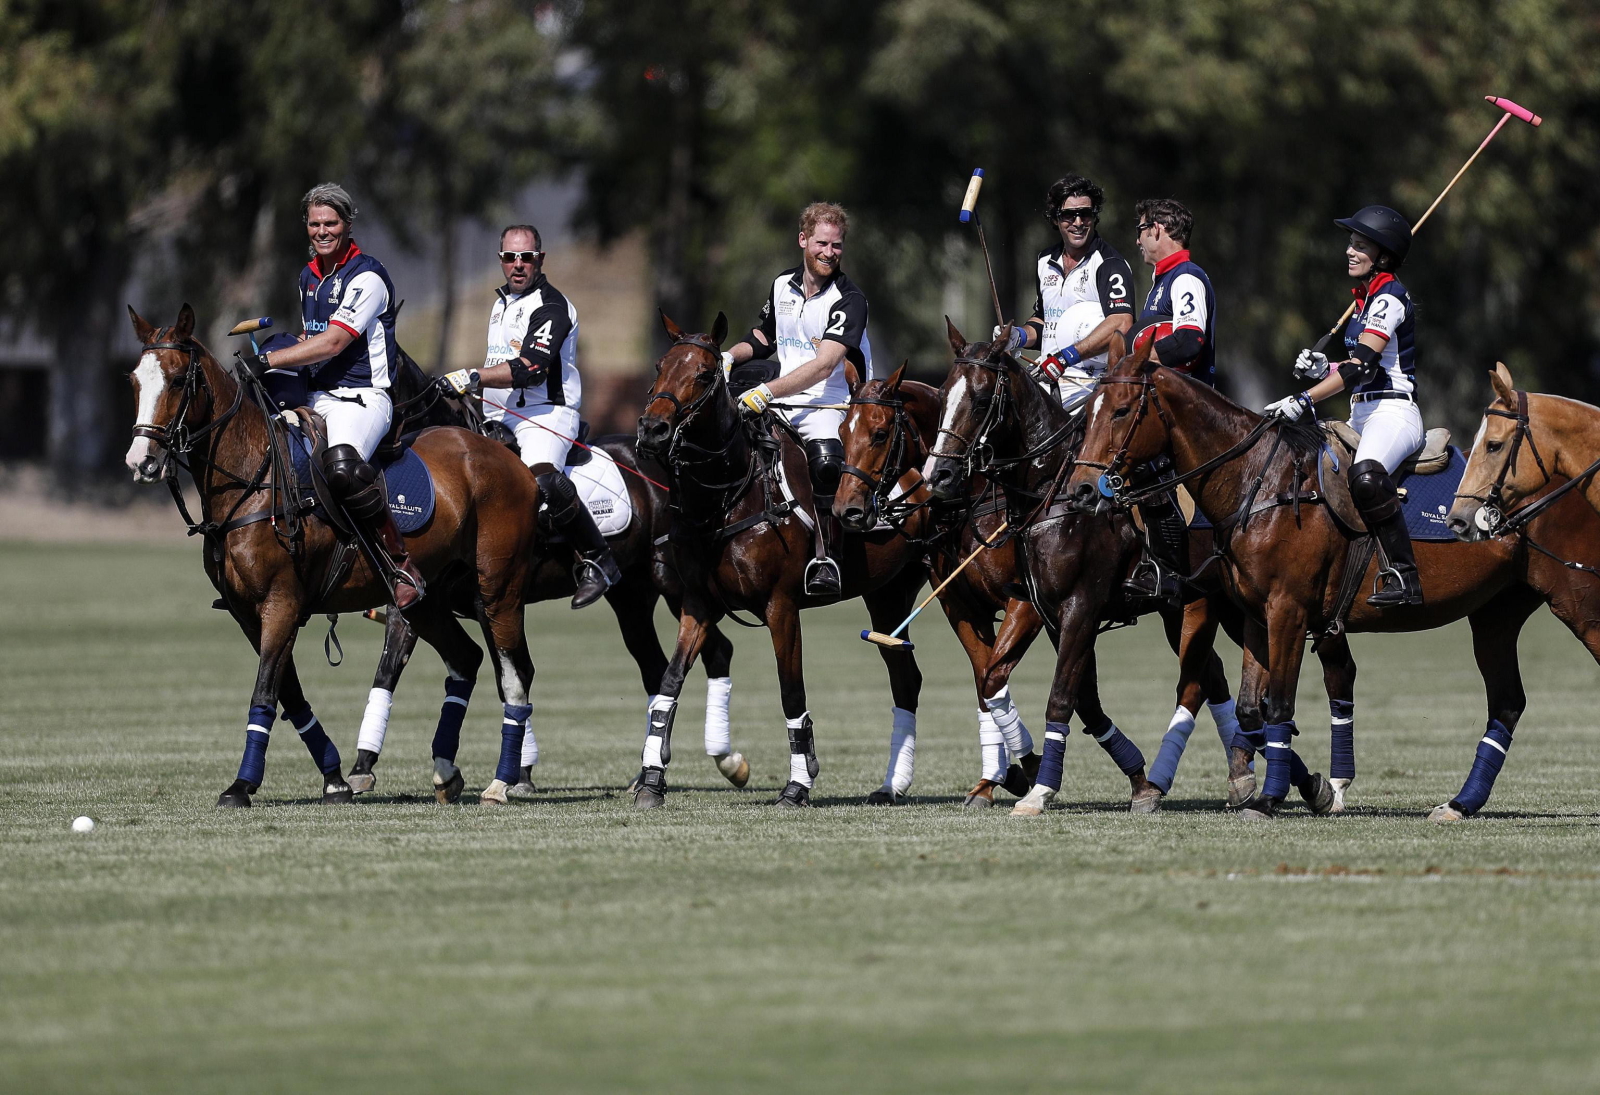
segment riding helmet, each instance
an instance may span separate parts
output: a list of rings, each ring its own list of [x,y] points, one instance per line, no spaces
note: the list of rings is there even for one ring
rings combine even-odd
[[[1371,205],[1361,209],[1350,218],[1338,219],[1334,223],[1338,226],[1366,237],[1394,256],[1396,267],[1404,262],[1411,242],[1411,224],[1400,214],[1387,206]]]

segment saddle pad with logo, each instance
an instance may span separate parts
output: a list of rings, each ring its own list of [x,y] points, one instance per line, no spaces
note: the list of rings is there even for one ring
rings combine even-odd
[[[1445,470],[1431,474],[1409,474],[1397,480],[1402,507],[1411,539],[1419,541],[1456,541],[1456,537],[1446,524],[1447,515],[1453,503],[1466,467],[1466,459],[1460,450],[1453,445],[1448,448],[1449,462]]]
[[[565,471],[576,487],[580,497],[588,508],[600,532],[607,537],[619,536],[627,531],[633,516],[633,505],[620,469],[610,453],[595,448],[594,457],[578,464],[568,466]]]
[[[398,529],[403,534],[416,533],[431,519],[435,505],[435,493],[433,481],[425,463],[407,445],[395,461],[379,469],[385,484],[388,502]],[[315,498],[311,467],[312,445],[310,438],[295,424],[289,423],[290,448],[296,478],[302,497]]]

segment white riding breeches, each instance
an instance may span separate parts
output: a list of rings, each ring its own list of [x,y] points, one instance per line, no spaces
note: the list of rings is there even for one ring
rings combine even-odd
[[[386,390],[372,388],[340,388],[329,392],[319,391],[311,393],[311,409],[322,416],[326,424],[328,447],[347,444],[356,448],[363,460],[369,460],[390,427],[392,416],[392,403]]]
[[[845,416],[842,410],[828,408],[806,408],[802,409],[779,411],[806,441],[824,439],[838,440]]]
[[[1420,411],[1413,401],[1401,399],[1388,399],[1353,403],[1350,425],[1362,436],[1353,461],[1375,460],[1381,462],[1388,473],[1393,474],[1401,462],[1418,450],[1424,442],[1425,432]]]
[[[544,404],[523,409],[513,408],[519,417],[506,414],[503,421],[512,428],[519,446],[521,461],[530,468],[541,463],[547,463],[559,471],[565,468],[568,455],[580,429],[580,412],[572,407]]]

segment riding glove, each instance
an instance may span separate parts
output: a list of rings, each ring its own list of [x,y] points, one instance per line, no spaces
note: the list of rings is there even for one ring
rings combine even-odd
[[[1326,355],[1310,349],[1301,350],[1294,364],[1294,372],[1296,376],[1315,382],[1323,379],[1328,375],[1330,368],[1330,361]]]
[[[744,413],[751,415],[758,415],[767,409],[774,397],[768,384],[763,383],[742,393],[738,398],[741,409]]]
[[[1272,403],[1265,407],[1263,413],[1268,416],[1277,416],[1289,421],[1295,421],[1308,412],[1314,413],[1314,404],[1307,392],[1301,392]]]
[[[1010,353],[1024,347],[1027,336],[1027,328],[1023,326],[1012,326],[1005,347],[1005,352]],[[1006,328],[1001,326],[997,326],[992,330],[991,341],[995,341],[1000,339]]]
[[[1041,369],[1048,375],[1059,380],[1064,375],[1066,368],[1076,365],[1082,361],[1082,356],[1075,346],[1069,346],[1064,349],[1040,359],[1038,363]]]
[[[723,373],[724,379],[728,379],[735,362],[731,351],[723,351],[720,356],[720,360]]]
[[[481,381],[479,373],[475,370],[462,369],[445,374],[438,379],[439,386],[448,392],[458,396],[477,395],[481,389]]]
[[[239,361],[242,367],[249,375],[258,379],[270,368],[265,354],[258,354],[251,351],[242,350],[236,351],[235,356]]]

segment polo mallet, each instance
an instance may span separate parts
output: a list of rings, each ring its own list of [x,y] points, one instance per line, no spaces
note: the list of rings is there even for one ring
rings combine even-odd
[[[1001,325],[1005,324],[983,226],[976,210],[976,206],[984,179],[984,170],[980,168],[974,170],[964,197],[959,216],[960,223],[971,223],[975,225],[986,268],[997,324]]]
[[[1461,178],[1510,118],[1514,116],[1538,128],[1542,123],[1542,118],[1509,99],[1486,95],[1484,99],[1504,111],[1502,117],[1415,224],[1412,228],[1412,235],[1416,234],[1457,182]],[[1348,321],[1357,307],[1357,301],[1353,299],[1339,319],[1327,333],[1320,338],[1313,348],[1313,352],[1321,353],[1330,340]]]
[[[242,321],[234,326],[228,333],[229,337],[244,334],[249,334],[253,351],[259,354],[259,347],[254,336],[254,332],[273,327],[273,321],[270,315],[258,318]]]
[[[886,648],[904,651],[914,650],[914,645],[910,640],[899,637],[914,620],[961,571],[976,558],[979,553],[991,545],[980,542],[979,546],[965,559],[911,612],[909,616],[888,635],[865,629],[859,634],[862,639]],[[1009,521],[1001,523],[991,535],[991,539],[1004,533]]]

